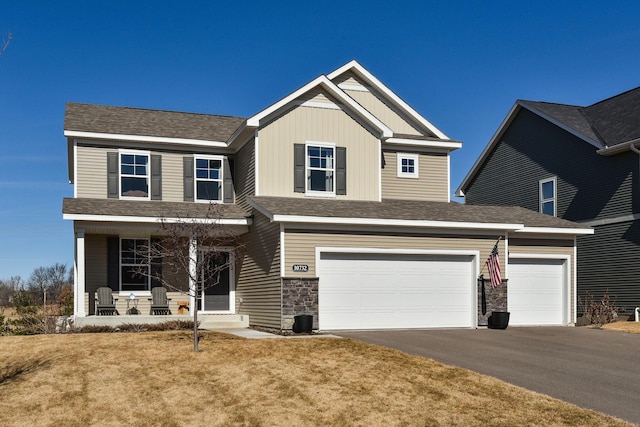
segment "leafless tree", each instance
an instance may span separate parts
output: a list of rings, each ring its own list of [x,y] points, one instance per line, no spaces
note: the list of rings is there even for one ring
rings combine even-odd
[[[149,277],[152,281],[156,281],[169,290],[185,292],[196,301],[195,307],[191,308],[193,316],[194,351],[198,351],[198,302],[206,289],[219,285],[222,272],[231,267],[231,263],[243,255],[244,248],[235,232],[222,222],[223,216],[223,206],[211,203],[207,207],[206,215],[196,218],[188,217],[187,214],[173,213],[172,218],[161,216],[159,237],[150,240],[150,244],[137,250],[142,262],[135,270],[136,274]],[[163,268],[153,268],[159,265]]]
[[[48,301],[54,301],[58,296],[62,287],[73,282],[73,278],[72,274],[64,264],[56,263],[47,267],[42,266],[34,269],[28,281],[28,288],[33,294],[35,300],[43,304]]]
[[[3,40],[2,45],[0,48],[0,56],[2,56],[7,49],[13,37],[12,33],[8,31],[8,35],[6,40]]]
[[[13,301],[13,297],[14,293],[20,289],[24,288],[25,283],[20,276],[13,276],[6,280],[0,280],[0,306],[7,306],[11,305]]]

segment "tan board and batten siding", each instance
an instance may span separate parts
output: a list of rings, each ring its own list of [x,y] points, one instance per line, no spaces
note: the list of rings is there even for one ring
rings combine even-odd
[[[241,237],[241,242],[245,245],[246,251],[238,277],[236,292],[236,306],[238,314],[249,314],[250,323],[268,327],[281,328],[281,285],[280,262],[280,224],[272,223],[265,217],[254,210],[253,225],[250,232]]]
[[[352,73],[348,72],[334,79],[334,83],[344,86],[341,88],[351,97],[396,133],[414,135],[424,135],[417,124],[412,124],[410,119],[399,112],[399,110],[392,108],[390,102],[382,102],[384,98],[382,94],[375,94],[370,91],[373,89],[366,85],[356,76]],[[351,87],[358,87],[354,91]]]
[[[260,195],[291,197],[304,197],[303,193],[294,193],[294,144],[308,141],[334,143],[347,149],[347,195],[335,198],[354,200],[379,200],[379,178],[380,150],[379,140],[351,117],[342,110],[299,106],[291,110],[267,125],[259,132],[258,183],[258,191]],[[291,165],[291,167],[278,168],[273,165]]]
[[[368,234],[341,232],[312,232],[285,230],[285,276],[290,277],[317,277],[316,266],[316,247],[363,248],[386,249],[428,250],[457,251],[468,250],[479,251],[481,266],[489,255],[495,243],[496,237],[479,237],[475,238],[465,237],[438,236],[434,235],[425,236],[415,235]],[[309,271],[305,273],[291,271],[293,264],[305,264],[309,266]],[[501,268],[505,268],[505,260],[500,258]],[[504,243],[501,247],[504,251]]]
[[[445,202],[449,201],[448,196],[448,157],[444,154],[427,154],[423,153],[419,154],[418,172],[419,178],[406,178],[397,176],[397,152],[389,151],[384,150],[383,154],[382,185],[382,199],[391,199],[419,200],[434,201],[441,201]]]

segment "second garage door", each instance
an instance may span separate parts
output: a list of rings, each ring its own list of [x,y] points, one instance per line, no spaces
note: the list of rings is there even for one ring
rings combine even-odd
[[[425,328],[432,327],[473,327],[475,320],[475,284],[473,278],[473,256],[447,256],[404,254],[322,253],[318,267],[319,283],[319,327],[326,330],[353,329]]]
[[[510,259],[509,264],[508,299],[508,309],[510,313],[510,325],[561,325],[566,324],[565,308],[566,292],[564,268],[565,268],[565,260],[541,259]]]

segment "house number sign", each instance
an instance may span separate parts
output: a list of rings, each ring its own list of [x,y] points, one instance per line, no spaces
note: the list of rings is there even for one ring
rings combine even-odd
[[[309,270],[309,266],[305,264],[293,264],[292,269],[295,272],[308,272]]]

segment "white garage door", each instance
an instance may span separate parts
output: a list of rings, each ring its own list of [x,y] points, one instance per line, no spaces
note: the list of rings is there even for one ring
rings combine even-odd
[[[318,268],[319,280],[319,327],[326,330],[351,329],[425,328],[432,327],[470,327],[474,325],[475,309],[475,289],[472,256],[448,256],[346,253],[322,253]]]
[[[508,298],[507,302],[510,315],[509,325],[561,325],[566,324],[565,317],[565,287],[564,260],[509,259]]]

